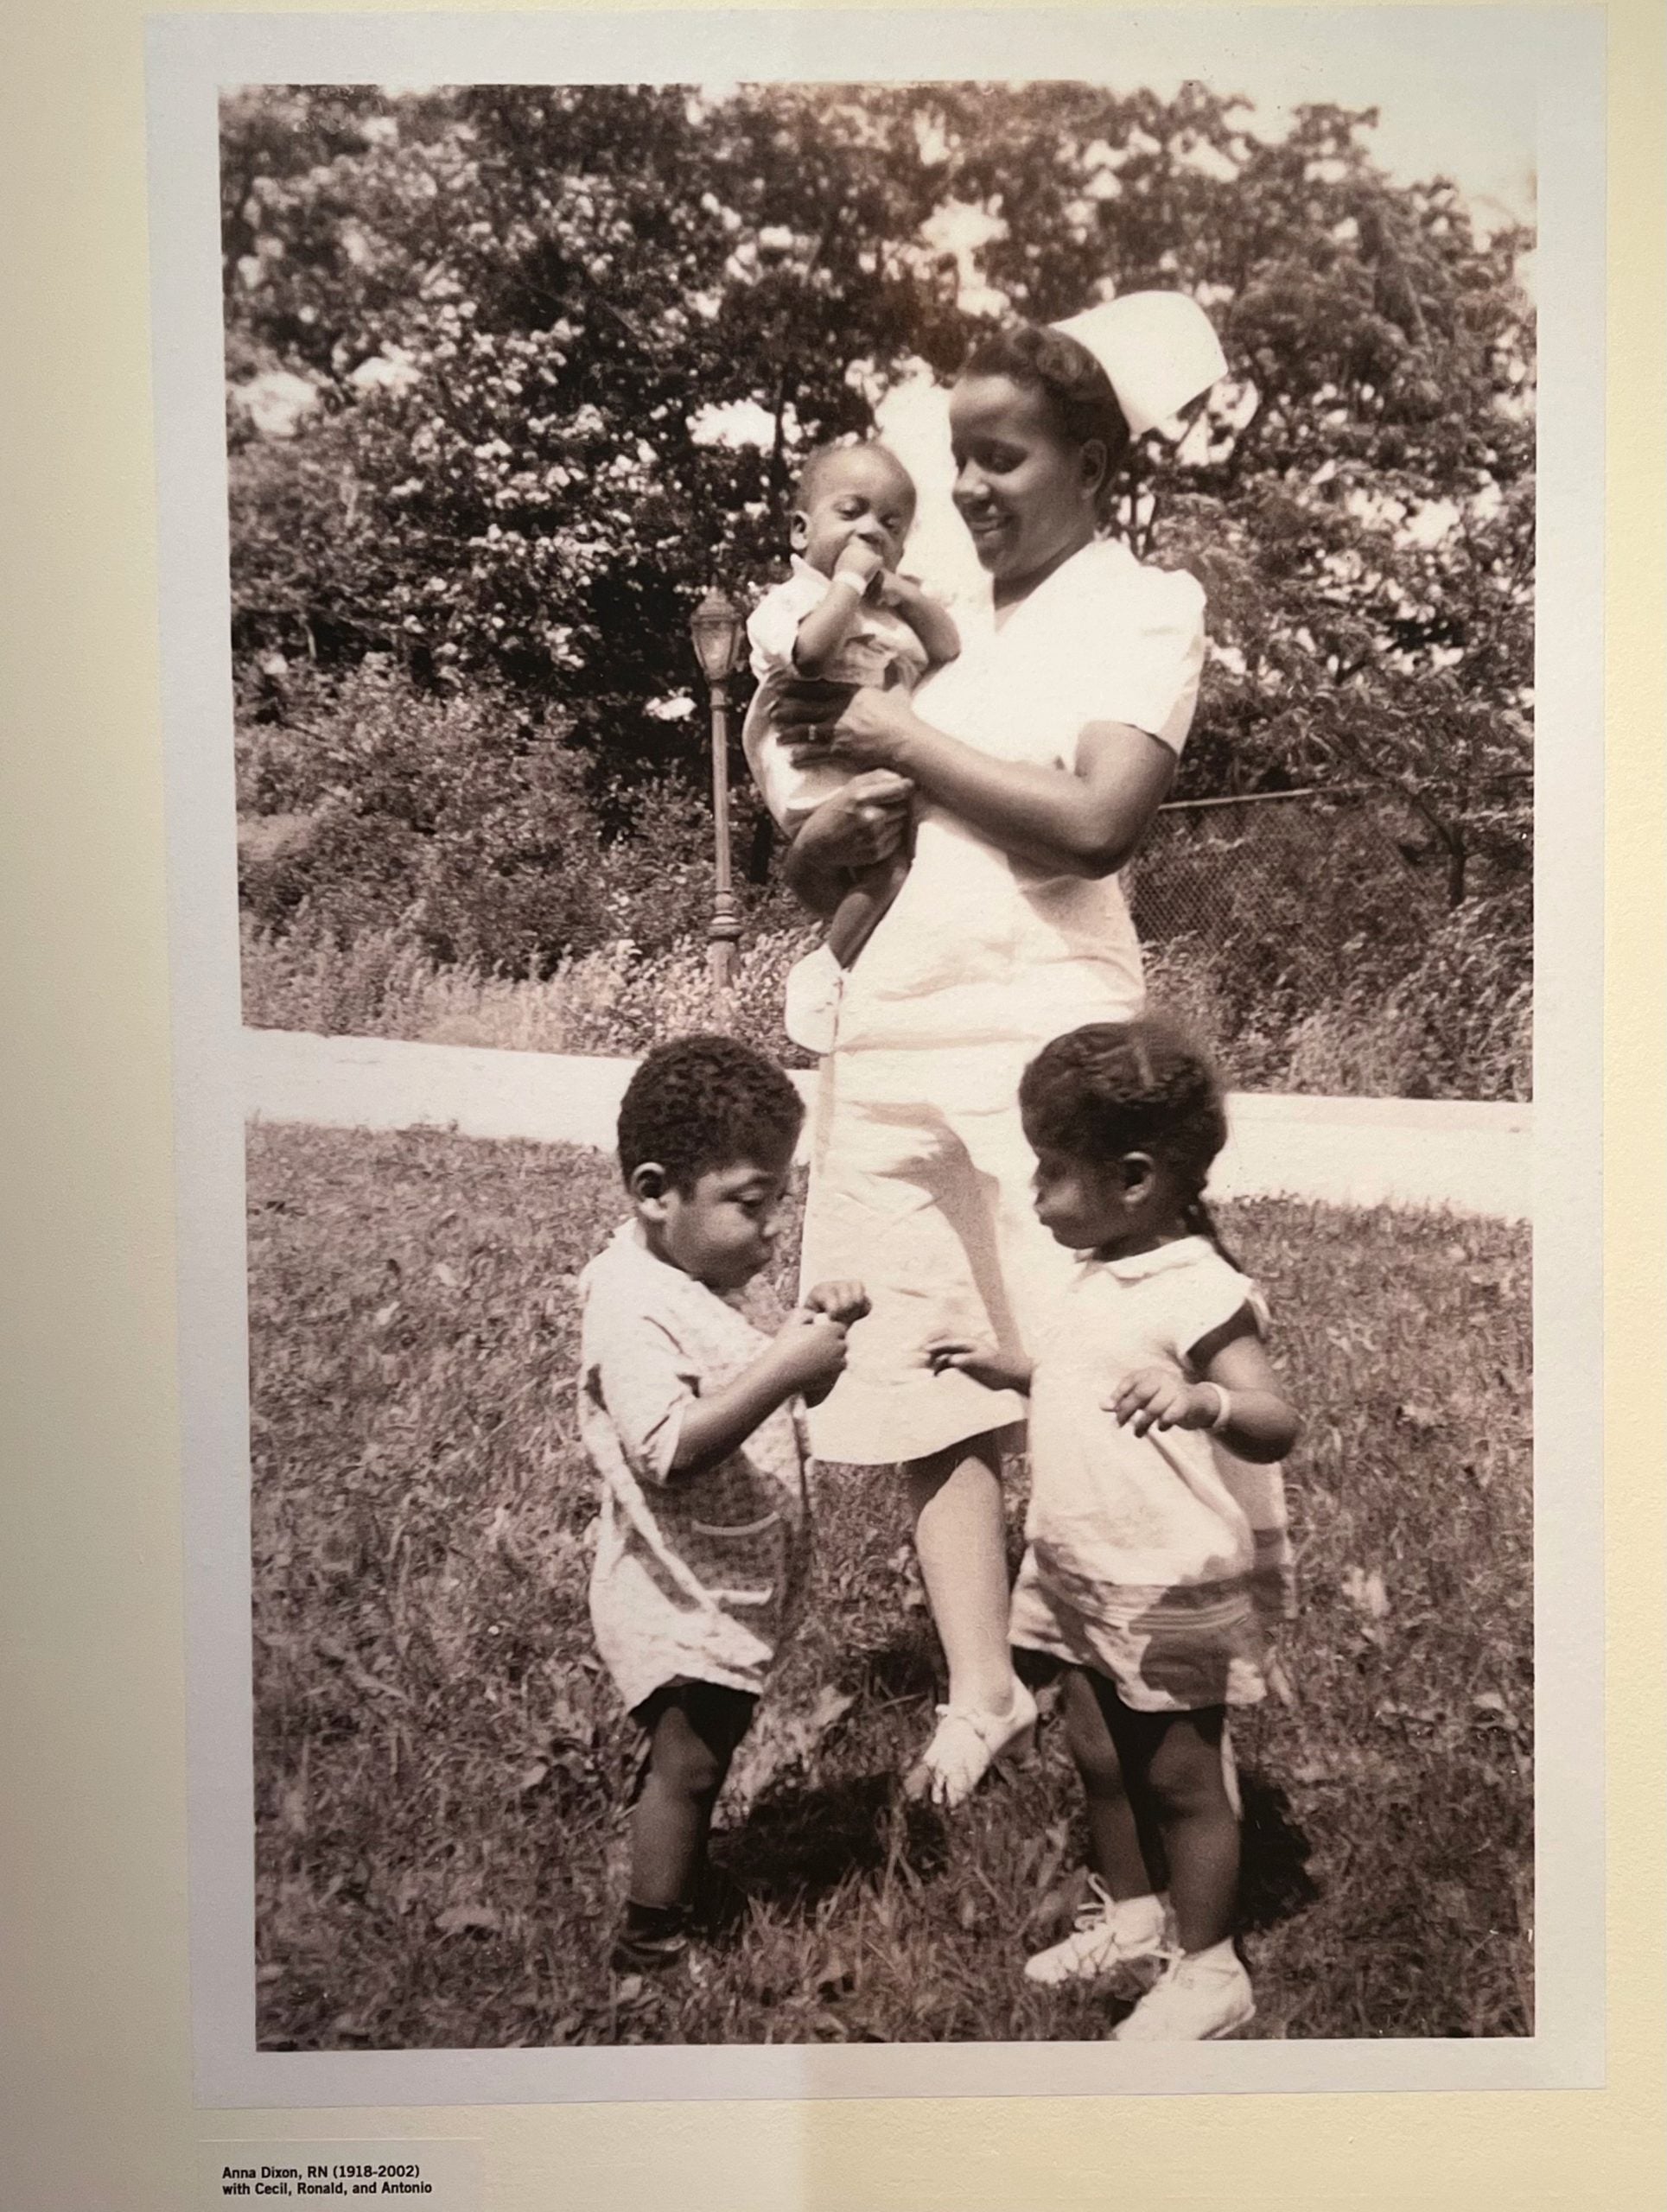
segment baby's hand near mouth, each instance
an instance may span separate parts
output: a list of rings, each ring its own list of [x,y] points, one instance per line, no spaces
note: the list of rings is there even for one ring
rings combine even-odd
[[[883,571],[884,566],[882,556],[875,548],[859,539],[852,538],[842,550],[835,564],[834,575],[848,575],[861,581],[866,591],[873,578]]]

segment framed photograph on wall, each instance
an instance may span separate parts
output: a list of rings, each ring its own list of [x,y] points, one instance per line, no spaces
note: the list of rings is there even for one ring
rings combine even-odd
[[[210,2106],[1583,2086],[1602,2075],[1596,1152],[1601,810],[1601,45],[1569,10],[1356,10],[159,19],[150,35],[150,125],[190,1592],[193,1978],[200,2095]],[[807,1440],[786,1390],[702,1454],[656,1460],[596,1376],[597,1258],[623,1235],[677,1302],[675,1423],[700,1420],[792,1332],[824,1342]],[[713,1035],[779,1069],[779,1173],[735,1198],[769,1216],[740,1288],[678,1238],[703,1177],[760,1160],[716,1059],[620,1168],[620,1101],[646,1055]],[[1043,1398],[1102,1319],[1047,1337],[1033,1249],[1053,1240],[1097,1301],[1193,1261],[1247,1287],[1161,1353],[1098,1352],[1054,1489]],[[1193,1057],[1124,1038],[1114,1212],[1062,1213],[1048,1160],[1077,1141],[1024,1071],[1053,1038],[1136,1021],[1143,997]],[[741,1463],[775,1420],[802,1560],[722,1558],[678,1481]],[[1120,2032],[1209,1955],[1242,1996],[1186,2027]],[[632,1560],[652,1661],[598,1633],[608,1561]],[[678,1821],[698,1823],[709,1881],[645,1897]],[[1060,1621],[1060,1529],[1093,1518],[1099,1563]],[[1301,1415],[1279,1511],[1251,1489],[1287,1436],[1263,1397]],[[1241,1637],[1272,1566],[1295,1571],[1295,1611]],[[825,1035],[782,1008],[806,961],[831,992]],[[690,1680],[747,1700],[731,1725],[688,1722]],[[805,824],[826,803],[848,819],[832,880]],[[989,1557],[1034,1609],[989,1630]],[[705,1114],[741,1150],[662,1157]],[[767,1636],[746,1609],[772,1574],[795,1590]],[[944,1506],[984,1478],[982,1535]],[[715,1607],[705,1663],[676,1624]],[[626,1439],[612,1488],[595,1424]]]

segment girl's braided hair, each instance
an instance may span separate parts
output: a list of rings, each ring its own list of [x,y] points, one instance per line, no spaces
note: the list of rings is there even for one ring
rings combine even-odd
[[[999,376],[1040,393],[1055,432],[1064,442],[1080,448],[1097,441],[1105,450],[1105,470],[1097,493],[1097,507],[1103,519],[1110,508],[1113,483],[1133,444],[1128,423],[1104,367],[1078,340],[1060,330],[1020,322],[974,343],[961,374]]]
[[[1182,1030],[1162,1017],[1146,1015],[1127,1022],[1089,1025],[1052,1040],[1024,1071],[1019,1091],[1025,1132],[1032,1143],[1104,1165],[1138,1151],[1161,1163],[1174,1179],[1181,1201],[1181,1220],[1189,1233],[1205,1235],[1228,1257],[1202,1194],[1211,1167],[1226,1140],[1226,1121],[1219,1084],[1208,1059]]]

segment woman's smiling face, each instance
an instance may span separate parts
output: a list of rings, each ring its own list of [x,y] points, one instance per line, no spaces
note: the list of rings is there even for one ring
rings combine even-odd
[[[1045,392],[999,374],[968,374],[956,383],[950,403],[951,442],[956,470],[953,499],[971,535],[980,563],[996,578],[997,600],[1017,596],[1093,537],[1095,531],[1095,498],[1106,461],[1098,444],[1078,446],[1059,436]]]

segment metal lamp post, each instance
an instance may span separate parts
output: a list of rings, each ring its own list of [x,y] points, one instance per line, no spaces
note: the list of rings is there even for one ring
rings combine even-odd
[[[709,973],[719,995],[728,994],[732,980],[735,945],[741,934],[738,912],[732,888],[729,790],[729,681],[740,666],[744,634],[743,617],[722,590],[709,589],[691,616],[690,627],[695,652],[710,690],[712,776],[716,849],[716,868],[713,911],[708,931]]]

